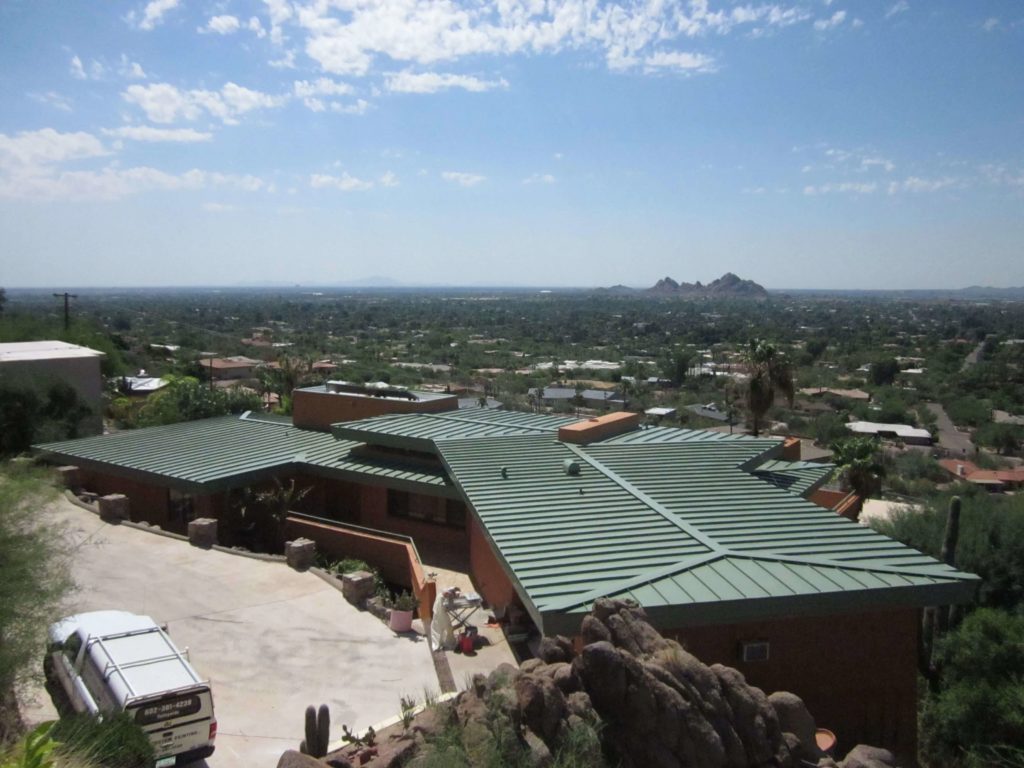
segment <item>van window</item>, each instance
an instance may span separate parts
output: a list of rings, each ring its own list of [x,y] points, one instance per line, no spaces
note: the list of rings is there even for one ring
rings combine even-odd
[[[138,724],[143,726],[175,719],[192,715],[200,711],[201,707],[200,696],[195,693],[171,698],[163,699],[142,705],[135,710],[135,719]]]
[[[73,665],[76,660],[82,645],[82,640],[79,634],[75,632],[66,639],[63,646],[64,652]]]

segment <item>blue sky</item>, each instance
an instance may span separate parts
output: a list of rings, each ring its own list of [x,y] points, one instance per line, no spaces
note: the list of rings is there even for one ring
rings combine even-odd
[[[108,1],[5,0],[0,12],[0,286],[197,285],[273,282],[329,284],[380,276],[410,284],[495,285],[649,285],[662,276],[707,281],[729,270],[773,288],[908,288],[1024,285],[1024,5],[1018,2],[921,0],[772,2],[543,0],[203,0]]]

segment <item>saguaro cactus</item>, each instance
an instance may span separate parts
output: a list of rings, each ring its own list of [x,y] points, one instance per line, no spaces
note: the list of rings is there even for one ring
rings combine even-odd
[[[300,745],[300,752],[317,758],[324,757],[327,753],[329,742],[330,720],[329,707],[322,703],[318,709],[311,705],[305,709],[305,739]]]

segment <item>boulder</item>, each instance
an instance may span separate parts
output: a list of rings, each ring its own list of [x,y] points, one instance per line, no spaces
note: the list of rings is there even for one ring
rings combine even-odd
[[[781,732],[794,735],[799,742],[796,748],[787,740],[791,752],[796,752],[800,758],[810,761],[816,761],[820,756],[815,737],[816,731],[816,725],[813,717],[808,710],[802,699],[790,692],[781,691],[773,693],[767,698],[775,711]]]
[[[858,743],[839,764],[840,768],[896,768],[898,764],[893,754],[888,750]]]
[[[324,763],[317,759],[295,750],[288,750],[282,754],[277,764],[277,768],[324,768]]]
[[[555,685],[550,677],[542,675],[523,674],[515,682],[516,703],[520,712],[524,725],[543,739],[546,744],[553,745],[561,727],[561,721],[567,716],[567,707],[564,695]]]

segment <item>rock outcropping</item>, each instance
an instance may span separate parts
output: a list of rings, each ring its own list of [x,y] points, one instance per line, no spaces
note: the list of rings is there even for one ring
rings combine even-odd
[[[729,271],[721,277],[704,286],[699,280],[695,283],[679,283],[669,277],[662,278],[653,286],[645,291],[646,293],[663,296],[723,298],[765,298],[769,294],[765,288],[752,280],[744,280]]]
[[[740,671],[720,665],[705,665],[672,640],[663,638],[647,621],[642,609],[625,601],[599,600],[581,625],[582,649],[577,653],[566,638],[544,638],[539,656],[516,668],[505,664],[486,677],[477,674],[469,688],[447,703],[436,704],[376,735],[375,744],[351,744],[319,761],[291,752],[284,754],[278,768],[298,768],[326,763],[335,766],[363,765],[375,768],[416,765],[448,757],[451,764],[485,765],[498,753],[511,765],[546,766],[569,749],[578,765],[617,765],[627,768],[793,768],[809,765],[845,768],[890,768],[896,764],[888,751],[859,745],[840,764],[819,752],[815,740],[815,722],[800,698],[789,692],[767,694],[747,684]]]

